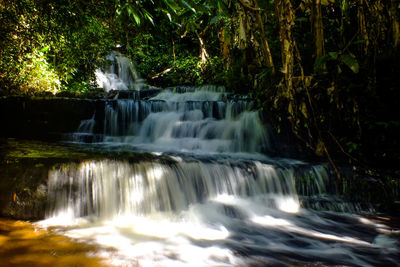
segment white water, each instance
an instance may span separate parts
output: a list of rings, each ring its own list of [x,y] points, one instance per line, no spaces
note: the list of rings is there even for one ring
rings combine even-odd
[[[113,158],[63,165],[49,173],[49,200],[48,219],[41,222],[42,226],[55,226],[58,231],[75,238],[99,244],[103,247],[102,254],[107,264],[122,266],[300,266],[310,264],[357,266],[397,266],[399,258],[398,234],[386,226],[352,213],[362,209],[355,203],[347,203],[335,195],[335,183],[325,165],[311,165],[295,160],[269,157],[270,137],[257,112],[252,111],[250,102],[229,100],[224,92],[200,90],[178,94],[170,92],[164,92],[147,101],[127,100],[110,101],[106,104],[102,124],[96,116],[81,123],[79,132],[101,136],[94,147],[114,151],[140,151],[131,159],[122,160]],[[313,210],[307,207],[317,207],[328,211]],[[96,132],[96,124],[104,125]]]
[[[107,92],[111,90],[141,90],[145,83],[143,79],[141,79],[134,66],[130,59],[117,52],[111,52],[106,58],[111,63],[104,70],[100,69],[95,70],[96,82],[99,88],[103,88]]]
[[[122,100],[111,102],[106,105],[104,125],[104,137],[103,142],[112,145],[118,145],[131,146],[149,151],[166,152],[186,152],[199,154],[242,153],[259,153],[269,148],[269,137],[268,131],[262,123],[257,112],[251,110],[251,103],[244,101],[225,101],[226,95],[220,92],[206,91],[196,91],[179,94],[168,92],[162,93],[148,101]]]

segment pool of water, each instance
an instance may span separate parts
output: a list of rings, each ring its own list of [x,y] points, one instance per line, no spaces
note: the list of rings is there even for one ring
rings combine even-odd
[[[107,266],[102,258],[96,256],[99,250],[95,245],[72,239],[65,236],[57,234],[50,230],[46,230],[26,221],[21,221],[6,219],[0,219],[0,266],[83,266],[87,267],[102,266]]]

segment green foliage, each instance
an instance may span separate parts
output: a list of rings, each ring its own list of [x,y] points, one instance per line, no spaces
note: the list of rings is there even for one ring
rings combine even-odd
[[[331,62],[335,62],[337,65],[337,69],[342,64],[346,65],[353,73],[358,73],[360,68],[357,60],[354,56],[347,54],[341,54],[338,52],[328,52],[327,54],[320,57],[315,60],[314,66],[314,70],[321,70],[326,63]]]
[[[201,69],[199,63],[199,58],[196,56],[190,56],[186,57],[177,59],[172,69],[168,74],[167,78],[171,79],[172,83],[190,85],[190,84],[197,85],[202,83],[201,74]]]
[[[3,89],[9,93],[14,92],[32,93],[43,91],[55,92],[61,88],[68,87],[71,82],[89,82],[98,63],[98,59],[106,54],[114,44],[108,25],[100,18],[90,15],[82,6],[63,1],[53,2],[48,5],[43,5],[39,2],[31,0],[15,1],[7,0],[0,4],[0,16],[7,22],[1,26],[0,33],[5,37],[5,41],[1,43],[0,51],[2,59],[0,63],[0,83]]]
[[[235,92],[244,94],[247,93],[249,88],[251,88],[252,82],[251,80],[242,73],[242,64],[238,63],[234,65],[225,72],[225,80],[227,87],[235,91]]]
[[[358,146],[359,145],[351,141],[350,141],[346,143],[347,149],[348,152],[351,153],[357,150]]]
[[[353,56],[347,54],[341,55],[340,60],[351,69],[354,73],[358,73],[359,71],[359,66],[358,62]]]
[[[83,81],[73,81],[67,86],[69,87],[64,88],[63,92],[64,91],[74,92],[76,93],[78,92],[83,93],[87,93],[94,89],[92,84],[88,84],[87,82]]]
[[[51,67],[47,61],[45,56],[43,52],[41,51],[34,50],[31,54],[27,54],[25,59],[22,63],[20,70],[16,78],[16,82],[21,86],[21,88],[25,93],[34,91],[37,92],[46,91],[50,92],[55,93],[60,89],[60,81],[59,77],[55,71]]]
[[[204,66],[199,66],[202,67],[201,77],[201,84],[203,83],[208,84],[223,85],[227,86],[226,73],[224,72],[224,68],[222,60],[219,57],[215,56],[209,58],[207,64]]]
[[[280,25],[275,14],[280,1],[185,0],[139,1],[124,0],[70,1],[2,0],[0,4],[0,90],[2,94],[46,92],[70,94],[98,92],[93,88],[94,70],[105,63],[104,56],[112,50],[116,49],[134,59],[141,74],[150,84],[162,87],[177,85],[220,84],[240,93],[252,93],[260,107],[276,115],[276,122],[289,120],[296,135],[315,150],[321,142],[337,155],[343,152],[355,156],[378,155],[393,159],[400,157],[389,144],[399,145],[396,138],[399,132],[398,118],[394,116],[399,92],[397,78],[400,74],[397,65],[400,55],[396,39],[399,11],[395,5],[389,13],[389,5],[394,1],[321,1],[323,47],[316,58],[315,39],[317,34],[310,29],[315,21],[315,13],[309,1],[292,1],[294,15],[287,12],[287,21],[294,21],[290,28],[291,36],[282,47],[279,35]],[[280,50],[286,46],[292,55],[284,58],[293,62],[293,70],[288,78]],[[266,64],[265,52],[260,48],[265,42],[269,43],[276,72]],[[377,144],[372,152],[367,149],[370,143]],[[262,27],[253,27],[255,21],[261,21]]]

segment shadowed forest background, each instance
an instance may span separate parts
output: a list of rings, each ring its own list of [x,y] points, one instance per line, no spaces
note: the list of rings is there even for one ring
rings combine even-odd
[[[105,56],[112,50],[117,50],[134,60],[142,77],[151,85],[164,88],[176,85],[194,85],[211,84],[222,85],[236,93],[251,95],[257,102],[258,108],[269,115],[277,132],[289,132],[315,155],[327,158],[335,169],[336,162],[348,162],[360,166],[395,168],[400,158],[399,149],[400,123],[398,118],[400,41],[399,19],[400,5],[398,1],[334,0],[273,1],[245,0],[234,1],[196,0],[131,1],[127,0],[90,1],[3,0],[0,4],[0,93],[5,97],[13,95],[87,97],[100,97],[104,93],[96,87],[94,70],[106,64]]]

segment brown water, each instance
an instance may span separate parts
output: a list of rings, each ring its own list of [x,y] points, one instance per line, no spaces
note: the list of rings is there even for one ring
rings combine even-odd
[[[65,266],[83,266],[87,267],[94,266],[105,266],[101,261],[101,259],[93,256],[98,249],[94,246],[77,242],[66,237],[55,234],[51,232],[35,228],[31,223],[23,221],[17,221],[5,219],[0,219],[0,266]]]

